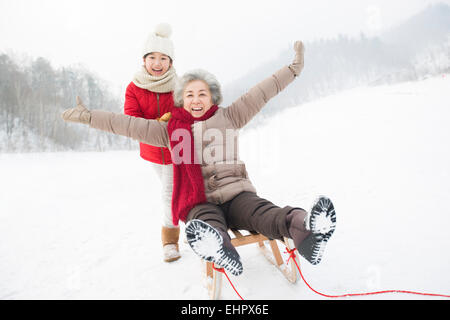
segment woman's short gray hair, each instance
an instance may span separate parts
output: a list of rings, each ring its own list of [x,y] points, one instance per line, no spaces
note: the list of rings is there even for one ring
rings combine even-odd
[[[178,78],[175,85],[173,96],[175,106],[179,107],[183,107],[183,94],[184,90],[188,83],[192,81],[199,80],[204,81],[209,87],[212,99],[213,105],[219,105],[223,100],[220,83],[218,81],[215,76],[207,71],[200,69],[196,69],[185,73],[182,77]]]

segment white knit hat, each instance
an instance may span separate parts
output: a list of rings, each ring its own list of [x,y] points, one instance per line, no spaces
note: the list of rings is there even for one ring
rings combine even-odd
[[[142,56],[144,56],[152,52],[159,52],[169,56],[173,61],[174,57],[174,47],[170,37],[172,33],[172,29],[170,25],[166,23],[160,23],[155,27],[154,32],[150,33],[143,47]]]

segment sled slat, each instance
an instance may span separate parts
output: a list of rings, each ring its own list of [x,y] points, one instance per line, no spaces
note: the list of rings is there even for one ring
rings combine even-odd
[[[231,239],[231,243],[236,247],[254,243],[258,243],[258,247],[266,258],[281,271],[288,281],[294,284],[297,280],[297,272],[293,261],[290,262],[290,267],[284,264],[284,262],[276,240],[271,240],[264,236],[256,232],[252,232],[248,235],[244,235],[238,230],[230,230],[235,237]],[[212,262],[206,262],[206,275],[208,280],[208,284],[207,288],[211,299],[219,299],[222,283],[222,273],[215,271],[212,267]],[[289,240],[285,238],[281,241],[286,247],[290,248]],[[264,242],[268,240],[271,250],[269,250],[268,247]]]
[[[272,240],[268,243],[270,243],[271,249],[275,258],[277,265],[279,266],[283,264],[283,260],[276,241],[274,240]]]
[[[206,273],[207,277],[213,278],[211,277],[213,277],[213,273],[214,271],[212,267],[212,262],[206,262]]]
[[[263,241],[268,240],[267,237],[264,236],[260,234],[254,235],[253,234],[244,236],[240,233],[238,234],[241,235],[231,240],[231,242],[233,245],[233,246],[237,247],[249,244]]]

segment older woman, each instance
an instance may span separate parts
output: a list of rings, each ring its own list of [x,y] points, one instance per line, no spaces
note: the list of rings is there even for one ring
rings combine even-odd
[[[327,242],[335,230],[336,216],[332,202],[327,197],[320,197],[313,205],[309,212],[299,208],[288,206],[281,208],[258,196],[254,187],[250,181],[244,163],[238,159],[238,130],[247,124],[269,100],[281,91],[299,75],[303,68],[304,46],[299,40],[294,46],[296,53],[293,63],[283,68],[251,89],[227,108],[218,107],[222,100],[220,85],[214,76],[205,71],[197,70],[187,73],[179,79],[174,91],[175,108],[168,123],[138,118],[97,110],[89,111],[79,100],[76,108],[66,110],[63,114],[64,120],[89,124],[91,127],[126,136],[151,145],[170,148],[174,165],[174,181],[172,201],[172,216],[174,225],[178,225],[180,220],[186,223],[186,234],[189,243],[194,252],[207,261],[211,261],[235,275],[241,274],[243,270],[239,255],[231,243],[227,230],[231,228],[258,232],[272,239],[287,237],[292,238],[296,247],[301,255],[313,265],[320,262]]]

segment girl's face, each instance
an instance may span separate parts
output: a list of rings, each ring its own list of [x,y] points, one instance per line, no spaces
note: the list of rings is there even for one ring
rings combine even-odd
[[[212,98],[209,87],[204,81],[199,80],[195,80],[188,83],[185,88],[183,92],[183,108],[190,113],[193,117],[198,118],[204,115],[213,105]]]
[[[165,74],[169,69],[172,65],[170,57],[164,54],[157,52],[152,52],[147,55],[144,59],[144,65],[148,73],[153,76],[161,76]]]

